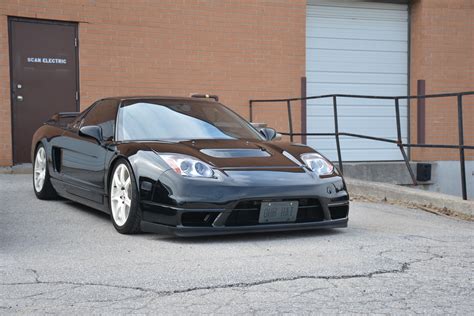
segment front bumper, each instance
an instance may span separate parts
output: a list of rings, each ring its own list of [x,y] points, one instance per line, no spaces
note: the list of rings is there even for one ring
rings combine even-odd
[[[145,232],[164,233],[179,236],[195,236],[258,232],[284,231],[289,230],[304,230],[320,228],[336,228],[347,227],[349,208],[348,196],[345,191],[339,193],[338,197],[330,199],[322,197],[312,197],[256,198],[234,201],[225,204],[199,203],[200,208],[196,208],[196,203],[188,203],[180,207],[162,204],[149,201],[141,201],[142,218],[141,229]],[[299,202],[296,219],[292,222],[274,223],[259,223],[261,203],[265,201],[295,201]]]
[[[146,232],[166,233],[183,236],[220,235],[224,234],[294,230],[303,230],[319,228],[327,228],[346,227],[348,222],[349,198],[343,179],[339,176],[325,179],[316,179],[310,174],[291,172],[263,172],[234,171],[221,181],[198,181],[181,177],[167,178],[172,177],[174,173],[168,173],[157,182],[152,185],[147,185],[148,190],[140,190],[141,202],[142,220],[141,229]],[[298,201],[297,219],[293,222],[277,223],[259,223],[259,218],[261,202]]]

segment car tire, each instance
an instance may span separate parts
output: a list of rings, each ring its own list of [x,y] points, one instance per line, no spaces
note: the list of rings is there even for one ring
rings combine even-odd
[[[122,234],[135,234],[140,232],[141,217],[141,211],[139,207],[138,192],[136,180],[131,167],[127,160],[120,158],[114,166],[109,183],[109,195],[108,199],[112,223],[118,232]]]
[[[33,188],[36,195],[38,199],[45,200],[56,199],[58,196],[56,191],[51,183],[50,176],[48,168],[47,156],[45,147],[41,143],[37,148],[35,154],[33,164]]]

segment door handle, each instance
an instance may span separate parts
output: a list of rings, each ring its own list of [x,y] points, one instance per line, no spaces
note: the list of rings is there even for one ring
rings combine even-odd
[[[17,97],[18,102],[19,101],[23,101],[23,96],[19,95]]]

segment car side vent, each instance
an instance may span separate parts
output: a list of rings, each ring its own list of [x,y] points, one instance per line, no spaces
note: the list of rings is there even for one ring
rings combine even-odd
[[[62,155],[61,148],[57,147],[52,147],[52,161],[54,170],[59,173],[61,172],[61,167]]]

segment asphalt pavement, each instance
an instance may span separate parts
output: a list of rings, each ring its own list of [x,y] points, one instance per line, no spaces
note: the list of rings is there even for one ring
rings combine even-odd
[[[327,313],[456,314],[465,315],[474,313],[474,223],[439,216],[416,209],[410,209],[387,204],[351,202],[349,228],[311,231],[191,238],[185,239],[153,234],[126,236],[117,233],[107,215],[69,201],[38,201],[32,190],[31,175],[0,175],[0,314],[42,314],[47,313],[70,314],[130,314],[316,314]]]

